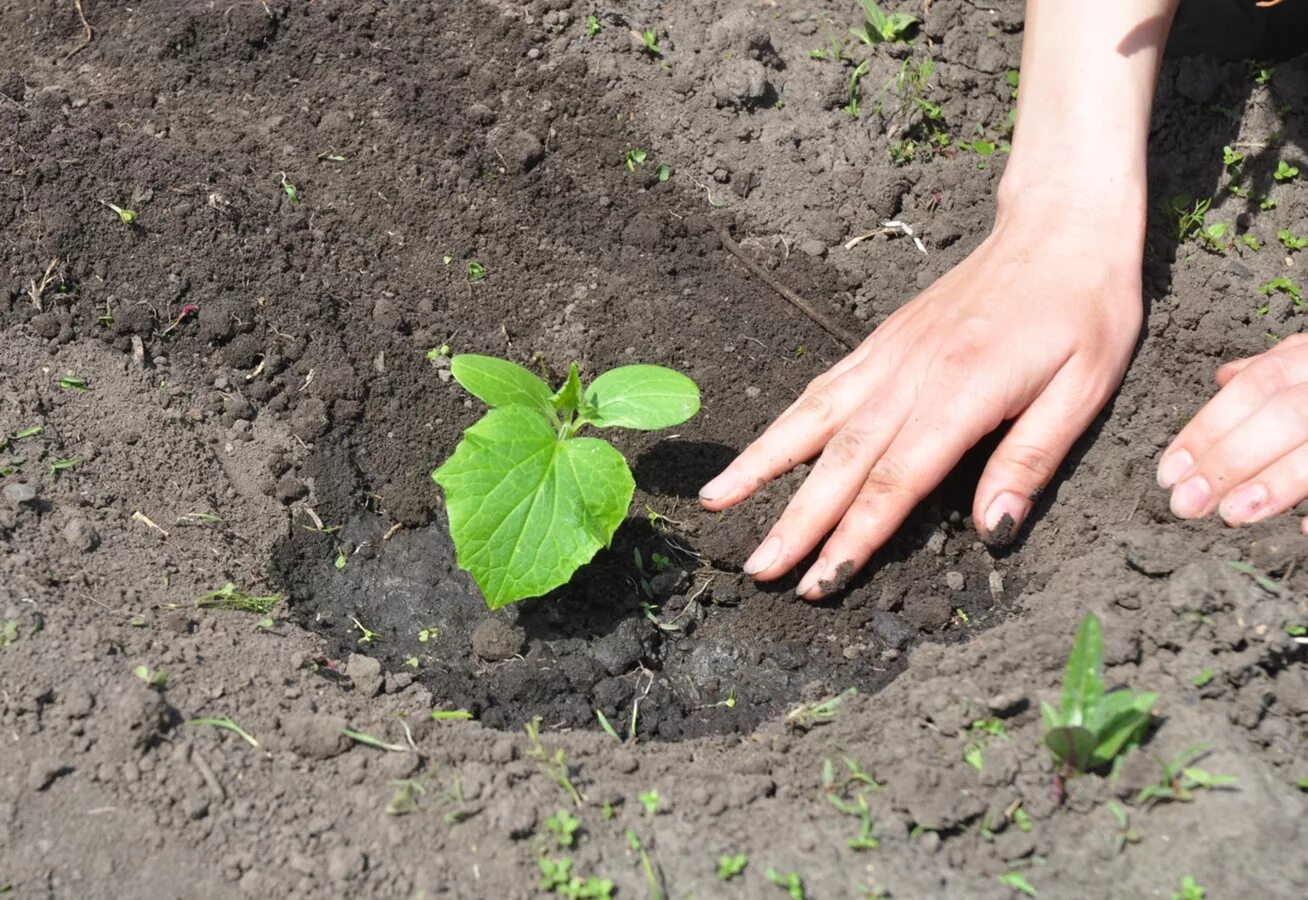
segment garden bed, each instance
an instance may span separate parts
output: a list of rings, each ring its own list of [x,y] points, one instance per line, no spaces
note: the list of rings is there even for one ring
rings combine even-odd
[[[809,897],[1011,896],[1017,872],[1045,896],[1169,896],[1190,875],[1212,895],[1302,896],[1308,767],[1308,650],[1285,626],[1307,625],[1308,546],[1290,519],[1243,531],[1172,520],[1151,475],[1157,453],[1210,393],[1212,368],[1304,327],[1294,303],[1255,290],[1301,261],[1277,243],[1276,231],[1308,232],[1305,183],[1272,180],[1280,159],[1303,165],[1308,63],[1175,58],[1163,72],[1152,143],[1153,208],[1181,193],[1214,198],[1207,222],[1229,224],[1229,246],[1177,242],[1161,213],[1151,225],[1146,268],[1147,331],[1123,390],[1071,457],[1013,550],[996,555],[982,545],[968,516],[980,447],[840,596],[816,605],[795,599],[792,580],[756,587],[738,568],[803,476],[800,471],[722,517],[700,511],[695,491],[845,350],[726,250],[723,237],[849,332],[864,331],[960,260],[989,230],[1021,43],[1020,4],[933,3],[912,44],[850,49],[852,62],[812,57],[855,22],[855,10],[824,3],[647,4],[595,11],[564,0],[519,4],[269,3],[84,5],[89,44],[72,3],[35,3],[0,37],[5,291],[0,293],[0,434],[43,429],[0,450],[0,492],[0,614],[15,627],[0,654],[0,718],[10,748],[0,769],[0,881],[20,896],[270,896],[533,896],[541,854],[616,883],[619,895],[724,896],[785,896],[764,874],[799,872]],[[510,358],[561,379],[574,359],[588,375],[634,361],[677,367],[701,385],[702,413],[669,433],[616,435],[637,477],[637,498],[613,545],[553,595],[490,613],[454,558],[432,472],[483,409],[452,381],[442,347]],[[1076,624],[1087,610],[1104,619],[1109,681],[1161,694],[1153,733],[1115,782],[1088,776],[1057,787],[1037,708],[1056,693]],[[1200,765],[1238,781],[1184,803],[1132,804],[1158,767],[1197,742],[1213,751]],[[829,803],[824,763],[845,772],[848,758],[884,786],[864,793],[878,847],[849,847],[862,823]],[[252,597],[285,597],[265,613],[195,606],[229,582]],[[941,112],[927,121],[898,77],[930,52],[935,69],[913,89]],[[927,251],[891,234],[844,246],[889,218],[909,223]],[[562,806],[578,818],[581,837],[563,849],[546,821]],[[835,697],[832,721],[798,729],[793,711]],[[746,854],[749,865],[728,882],[714,874],[722,854]],[[1234,195],[1222,145],[1247,153]],[[548,770],[560,750],[581,806]],[[226,717],[259,744],[205,724]],[[431,710],[464,711],[477,721],[432,720]],[[656,30],[657,56],[634,32]],[[396,749],[359,744],[345,727]],[[541,745],[523,731],[538,716]]]

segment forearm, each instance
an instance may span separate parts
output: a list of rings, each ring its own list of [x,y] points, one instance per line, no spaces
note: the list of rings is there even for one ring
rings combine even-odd
[[[1150,114],[1159,65],[1178,0],[1103,0],[1094,4],[1068,0],[1028,0],[1016,123],[1012,155],[999,189],[1000,218],[1031,204],[1100,210],[1143,234],[1146,202],[1146,152]]]

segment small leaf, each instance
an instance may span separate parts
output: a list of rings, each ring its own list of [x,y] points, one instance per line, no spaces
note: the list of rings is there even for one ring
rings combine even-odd
[[[1088,729],[1078,726],[1065,726],[1050,730],[1045,737],[1045,741],[1056,759],[1078,772],[1086,771],[1090,765],[1095,746],[1095,737]]]
[[[999,881],[1005,885],[1025,895],[1033,897],[1037,896],[1037,892],[1022,873],[1015,871],[1010,871],[999,876]]]
[[[1133,695],[1128,691],[1118,691],[1106,696],[1103,709],[1110,707],[1109,698],[1121,697],[1123,700],[1113,700],[1111,706],[1123,707],[1102,715],[1102,723],[1094,729],[1098,739],[1092,755],[1091,768],[1097,768],[1108,764],[1122,752],[1139,742],[1148,726],[1151,710],[1157,700],[1157,694],[1147,693]]]
[[[566,415],[576,411],[582,403],[582,388],[577,364],[572,362],[569,369],[569,373],[564,383],[551,398],[551,404],[556,411]]]
[[[592,438],[559,440],[544,415],[519,406],[493,409],[466,431],[454,454],[431,476],[444,490],[451,531],[460,566],[472,574],[492,610],[519,599],[538,596],[564,583],[602,547],[606,546],[627,514],[635,484],[622,454],[604,441]]]
[[[1100,673],[1102,666],[1103,648],[1101,627],[1098,618],[1090,612],[1083,619],[1079,626],[1075,641],[1066,666],[1062,697],[1064,720],[1067,725],[1081,725],[1088,720],[1103,694],[1103,685]]]
[[[585,393],[587,403],[594,408],[587,419],[598,427],[624,427],[645,430],[655,430],[680,424],[694,415],[700,408],[699,388],[690,378],[674,370],[652,365],[630,365],[611,370],[595,379]]]
[[[450,369],[453,376],[465,389],[491,407],[523,406],[543,410],[550,410],[552,393],[547,384],[524,367],[506,360],[473,354],[460,354],[451,358]]]

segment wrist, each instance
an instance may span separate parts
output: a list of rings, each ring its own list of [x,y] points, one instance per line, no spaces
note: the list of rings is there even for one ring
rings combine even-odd
[[[1046,227],[1074,230],[1079,233],[1098,232],[1103,243],[1136,247],[1142,252],[1147,215],[1147,183],[1142,159],[1139,166],[1112,167],[1082,163],[1066,156],[1053,160],[1035,160],[1015,153],[1000,182],[996,195],[996,229],[1013,222],[1036,220]]]

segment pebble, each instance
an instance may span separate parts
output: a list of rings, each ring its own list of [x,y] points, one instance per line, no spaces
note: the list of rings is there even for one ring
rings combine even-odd
[[[752,385],[745,388],[745,396],[749,399],[757,399],[761,394],[761,390],[757,387]]]
[[[63,538],[70,547],[81,552],[89,552],[97,548],[101,540],[99,534],[91,524],[82,518],[74,518],[69,521],[63,530]]]
[[[28,782],[29,788],[36,791],[42,791],[49,787],[58,777],[72,770],[63,761],[55,757],[43,757],[33,761],[29,769]]]
[[[368,697],[376,696],[380,692],[383,682],[383,675],[380,660],[362,654],[355,653],[350,655],[344,668],[344,672],[352,681],[356,690],[363,696]]]
[[[825,256],[827,252],[827,245],[820,240],[810,239],[801,243],[799,248],[802,252],[811,257],[818,258]]]
[[[925,548],[927,552],[933,555],[941,555],[944,551],[946,543],[946,535],[941,529],[935,529],[932,533],[927,542]]]
[[[952,590],[957,592],[963,590],[966,586],[966,578],[961,572],[951,571],[946,573],[945,579],[948,587]]]
[[[37,493],[35,486],[24,483],[14,483],[5,486],[4,490],[4,494],[7,500],[12,504],[17,505],[30,502],[36,499]]]
[[[993,597],[998,598],[1002,596],[1004,591],[1004,578],[1001,572],[993,569],[988,575],[989,590]]]

